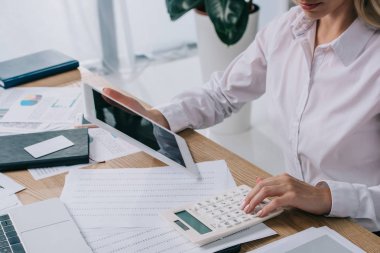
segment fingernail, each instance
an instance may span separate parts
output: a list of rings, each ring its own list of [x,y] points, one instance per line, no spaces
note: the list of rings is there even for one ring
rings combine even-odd
[[[243,210],[245,206],[245,202],[244,200],[241,202],[240,209]]]
[[[261,209],[256,215],[260,217],[261,217],[261,215],[263,211]]]
[[[247,213],[250,206],[251,205],[247,205],[244,209],[245,210],[243,211]]]

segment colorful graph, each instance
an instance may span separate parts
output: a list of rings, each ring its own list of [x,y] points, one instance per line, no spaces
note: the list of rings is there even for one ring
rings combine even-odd
[[[42,98],[42,95],[27,95],[21,100],[20,105],[23,106],[32,106],[36,105]]]

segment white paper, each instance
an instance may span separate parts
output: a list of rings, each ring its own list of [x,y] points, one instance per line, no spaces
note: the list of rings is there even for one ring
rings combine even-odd
[[[24,134],[29,133],[42,132],[46,131],[63,130],[70,129],[74,128],[72,123],[52,123],[30,122],[0,122],[0,135]]]
[[[59,151],[65,149],[69,147],[74,146],[74,143],[72,142],[64,136],[60,134],[60,136],[55,137],[26,147],[23,149],[25,150],[35,158],[37,158]]]
[[[173,253],[181,252],[196,253],[205,253],[214,252],[239,244],[267,237],[277,233],[263,224],[258,224],[258,225],[227,237],[223,239],[204,246],[200,247],[192,243],[182,236],[174,229],[165,227],[161,228],[135,229],[93,229],[81,230],[87,242],[94,252],[95,253],[126,252],[131,252],[148,253],[152,252]]]
[[[120,157],[140,151],[139,149],[123,140],[114,136],[108,132],[100,128],[89,128],[90,144],[90,158],[95,161],[100,162],[111,160]]]
[[[159,215],[162,211],[219,194],[236,185],[224,161],[217,161],[213,162],[206,162],[197,164],[203,178],[200,182],[183,169],[170,167],[139,169],[112,169],[78,170],[71,171],[67,176],[61,199],[69,210],[79,226],[83,228],[128,227],[145,227],[168,226],[167,222],[161,219]]]
[[[274,242],[256,250],[249,252],[254,253],[301,253],[305,252],[312,253],[326,252],[343,253],[366,253],[364,251],[355,245],[335,231],[327,227],[315,228],[313,227]]]
[[[0,96],[0,108],[4,115],[9,109],[14,104],[23,96],[31,93],[38,93],[42,92],[46,89],[44,88],[39,87],[31,88],[15,88],[1,91]]]
[[[26,188],[22,185],[18,183],[9,177],[2,173],[0,173],[0,194],[5,194],[3,193],[7,192],[9,196],[9,194],[14,194]]]
[[[78,87],[50,88],[43,87],[45,88],[18,88],[5,91],[1,93],[0,98],[1,110],[7,110],[5,114],[0,121],[5,122],[75,122],[75,118],[78,113],[83,112],[83,107],[81,95],[81,89]]]
[[[69,171],[81,168],[92,164],[90,163],[88,164],[83,164],[68,166],[61,166],[44,168],[40,168],[28,169],[28,170],[32,176],[35,180],[39,180],[43,179],[57,175],[62,174]]]
[[[7,195],[9,194],[0,194],[0,215],[4,215],[5,214],[11,209],[22,205],[21,203],[15,194]]]

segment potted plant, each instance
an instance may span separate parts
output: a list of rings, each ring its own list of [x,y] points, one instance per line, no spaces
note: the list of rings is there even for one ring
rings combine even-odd
[[[172,21],[176,20],[192,9],[196,9],[198,13],[207,14],[214,26],[216,32],[221,41],[227,45],[232,45],[238,42],[242,37],[247,27],[249,18],[249,14],[257,12],[259,9],[257,5],[253,4],[252,0],[247,1],[245,0],[166,0],[166,6]]]
[[[202,73],[203,82],[209,81],[212,72],[224,70],[230,62],[251,44],[256,34],[257,30],[259,7],[251,1],[241,0],[166,0],[166,4],[170,17],[174,21],[181,17],[190,10],[195,9],[195,21],[197,29],[198,41],[198,51]],[[245,131],[250,128],[250,121],[251,105],[247,103],[239,112],[220,124],[212,128],[212,132],[220,134],[231,134]]]

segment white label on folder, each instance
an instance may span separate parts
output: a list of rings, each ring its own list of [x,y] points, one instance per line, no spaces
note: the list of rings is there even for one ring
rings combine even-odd
[[[55,137],[51,139],[43,141],[33,145],[24,148],[25,150],[35,158],[38,158],[58,151],[74,145],[71,141],[62,135],[61,136]]]

